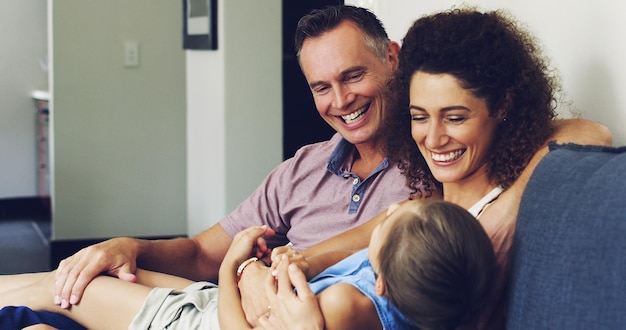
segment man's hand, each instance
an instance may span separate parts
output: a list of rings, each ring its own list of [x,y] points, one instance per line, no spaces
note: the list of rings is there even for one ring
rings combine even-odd
[[[115,238],[85,248],[79,251],[75,254],[61,261],[55,275],[55,295],[54,299],[55,303],[63,308],[67,308],[79,302],[86,287],[92,279],[102,273],[106,273],[126,281],[135,282],[136,278],[135,274],[137,254],[136,245],[133,238]]]

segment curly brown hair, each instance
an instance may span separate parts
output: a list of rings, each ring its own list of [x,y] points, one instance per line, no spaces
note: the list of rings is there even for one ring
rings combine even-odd
[[[492,117],[503,115],[505,119],[496,129],[488,160],[488,174],[490,179],[507,188],[517,179],[533,155],[546,141],[552,133],[560,81],[556,72],[550,68],[549,61],[544,56],[532,35],[521,29],[516,21],[503,11],[480,12],[472,7],[452,9],[420,18],[412,26],[404,37],[399,57],[399,66],[389,88],[390,113],[386,125],[388,159],[397,164],[407,177],[408,184],[419,195],[418,187],[432,178],[424,160],[411,136],[411,125],[409,111],[409,88],[412,76],[418,71],[433,74],[450,74],[459,80],[463,87],[485,102]]]

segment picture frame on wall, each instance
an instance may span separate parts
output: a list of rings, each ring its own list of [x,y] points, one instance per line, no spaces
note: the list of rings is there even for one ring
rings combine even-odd
[[[183,48],[195,50],[217,50],[217,0],[183,0]]]

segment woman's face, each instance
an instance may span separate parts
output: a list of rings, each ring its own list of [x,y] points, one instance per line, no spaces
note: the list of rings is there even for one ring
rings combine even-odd
[[[452,74],[433,74],[417,71],[411,79],[409,94],[410,98],[411,129],[413,138],[426,161],[435,179],[443,183],[461,183],[480,176],[487,178],[487,156],[490,149],[498,122],[496,118],[490,115],[485,101],[473,95],[470,91],[463,88],[460,83]]]

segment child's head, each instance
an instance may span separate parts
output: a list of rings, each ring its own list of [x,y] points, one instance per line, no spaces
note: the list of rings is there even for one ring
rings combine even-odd
[[[479,222],[463,208],[445,201],[425,201],[413,200],[396,207],[391,207],[387,217],[373,232],[369,248],[369,256],[373,269],[378,275],[376,282],[376,292],[387,297],[412,322],[417,326],[424,329],[449,329],[473,321],[488,298],[495,268],[495,258],[493,248],[490,241]]]

